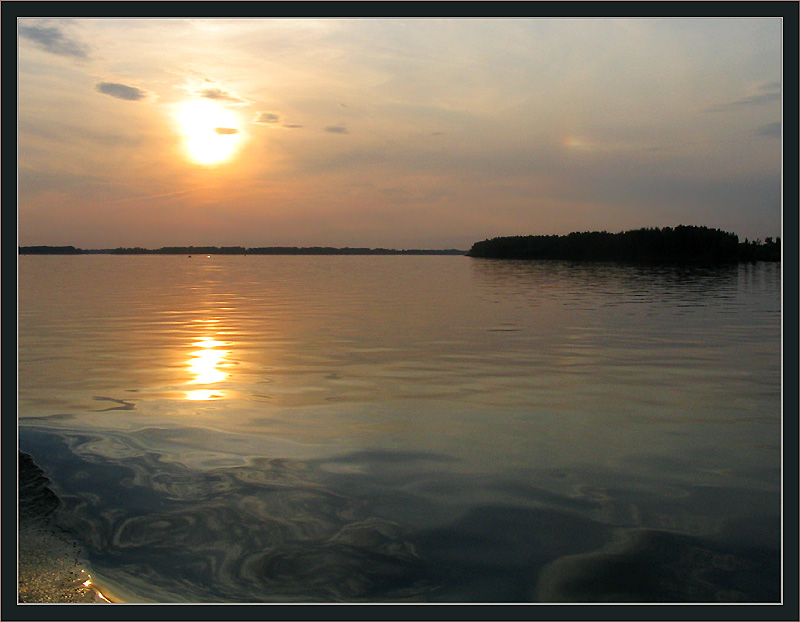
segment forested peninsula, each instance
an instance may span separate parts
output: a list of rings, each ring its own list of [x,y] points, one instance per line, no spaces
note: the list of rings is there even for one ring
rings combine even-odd
[[[605,231],[595,232],[576,232],[565,235],[538,235],[498,237],[475,243],[467,253],[470,257],[502,259],[550,259],[592,261],[712,263],[748,261],[781,261],[781,238],[740,242],[736,234],[700,226],[687,226],[681,225],[676,227],[648,228],[611,233]]]

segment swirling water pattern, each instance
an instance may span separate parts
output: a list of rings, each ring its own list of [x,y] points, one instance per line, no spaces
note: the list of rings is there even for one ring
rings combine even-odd
[[[56,518],[80,542],[95,577],[127,600],[165,602],[429,602],[629,601],[774,602],[780,596],[780,266],[761,264],[708,268],[472,260],[465,257],[25,257],[20,258],[19,331],[19,445],[44,468],[60,501]]]

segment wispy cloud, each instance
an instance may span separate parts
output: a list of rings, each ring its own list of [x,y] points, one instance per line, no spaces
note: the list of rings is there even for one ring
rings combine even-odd
[[[246,104],[251,103],[246,100],[220,88],[208,88],[196,91],[196,94],[204,98],[238,104]]]
[[[120,99],[131,101],[136,101],[145,99],[149,97],[149,93],[143,89],[119,83],[101,82],[96,85],[96,90],[104,94]]]
[[[303,125],[285,123],[283,115],[277,112],[261,111],[257,111],[254,117],[252,123],[260,125],[266,125],[274,128],[293,129],[298,129],[304,127]]]
[[[755,106],[759,106],[779,101],[781,97],[781,83],[773,82],[762,86],[757,93],[743,97],[739,99],[707,108],[704,112],[726,112]]]
[[[757,135],[762,136],[774,138],[780,138],[781,134],[781,122],[776,122],[772,123],[766,124],[757,128],[756,133]]]
[[[218,127],[213,130],[219,135],[226,135],[235,134],[239,132],[239,130],[235,128]]]
[[[89,50],[87,46],[65,35],[58,27],[52,26],[30,26],[20,25],[18,29],[19,36],[27,39],[33,42],[36,46],[45,51],[57,55],[83,59],[88,57]]]
[[[324,129],[326,132],[340,134],[349,134],[348,129],[343,125],[335,125],[331,126],[326,126]]]
[[[108,201],[104,200],[103,205],[109,205],[132,202],[140,202],[153,199],[160,198],[184,195],[197,192],[202,192],[202,189],[193,189],[169,192],[148,195],[129,197]]]

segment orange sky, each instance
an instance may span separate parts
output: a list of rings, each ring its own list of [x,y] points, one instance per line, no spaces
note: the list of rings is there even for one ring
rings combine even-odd
[[[311,245],[465,249],[478,240],[499,235],[566,233],[579,230],[621,230],[645,226],[708,225],[753,238],[780,235],[781,21],[775,18],[719,19],[64,19],[19,19],[18,228],[19,244],[71,244],[85,248],[182,245]]]

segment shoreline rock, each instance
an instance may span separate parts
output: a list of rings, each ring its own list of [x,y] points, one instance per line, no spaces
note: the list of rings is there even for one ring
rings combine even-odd
[[[19,451],[18,490],[18,603],[95,603],[110,602],[97,588],[93,582],[86,566],[80,561],[78,544],[54,525],[52,518],[59,501],[57,496],[49,487],[49,479],[28,454]]]

